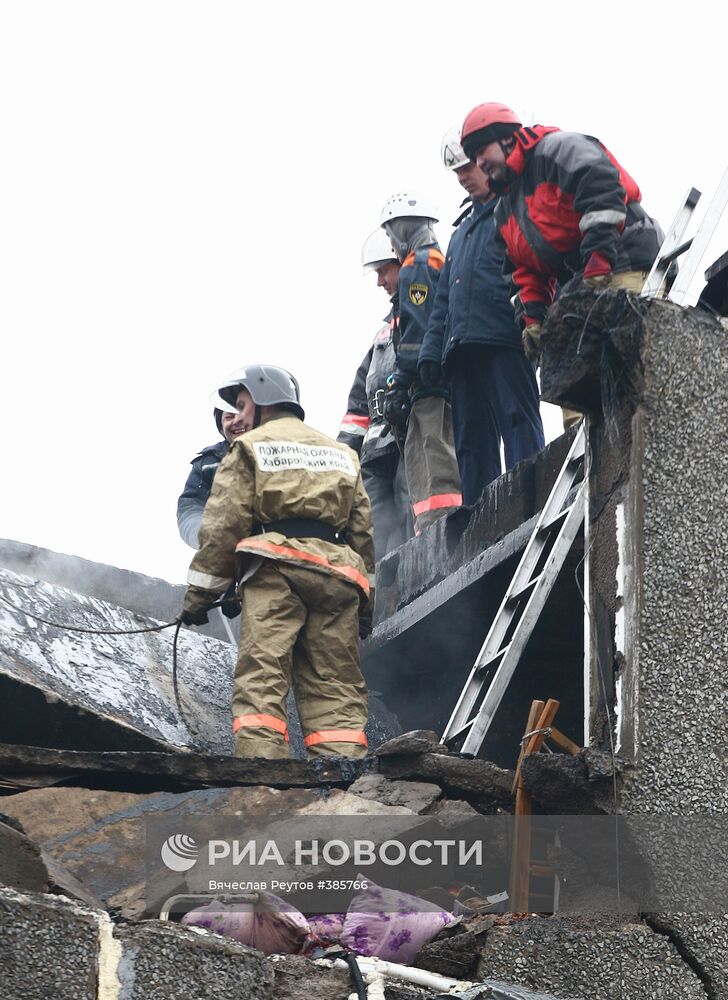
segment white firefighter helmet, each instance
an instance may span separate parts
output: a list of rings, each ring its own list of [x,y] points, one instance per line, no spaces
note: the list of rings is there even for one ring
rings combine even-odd
[[[438,212],[434,205],[429,199],[410,193],[396,193],[387,199],[382,210],[380,224],[382,226],[389,222],[402,218],[421,218],[428,219],[434,222],[438,222]]]
[[[398,259],[392,248],[390,240],[386,233],[381,227],[371,233],[365,241],[362,250],[362,265],[365,274],[386,263],[393,262],[398,263]]]
[[[300,393],[297,381],[288,371],[277,366],[267,365],[248,365],[231,374],[210,397],[216,411],[237,413],[235,402],[240,389],[246,388],[256,406],[275,405],[282,405],[296,413],[303,420],[304,412],[300,404]]]
[[[453,170],[470,163],[460,143],[460,130],[458,126],[454,126],[445,133],[442,141],[441,150],[441,155],[443,163],[446,169]]]

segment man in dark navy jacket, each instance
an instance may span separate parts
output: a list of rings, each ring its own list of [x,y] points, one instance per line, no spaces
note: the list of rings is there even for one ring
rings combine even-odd
[[[494,218],[495,198],[482,171],[466,157],[458,141],[457,130],[451,130],[443,141],[442,154],[445,167],[452,169],[473,203],[470,211],[459,219],[447,251],[427,329],[419,355],[418,370],[423,386],[437,385],[450,380],[455,445],[462,484],[463,504],[474,504],[490,482],[501,474],[501,440],[507,469],[545,447],[534,366],[526,359],[502,272],[504,260],[503,250],[497,246]]]
[[[206,447],[194,457],[191,463],[192,467],[177,505],[177,522],[180,536],[185,543],[194,549],[199,547],[198,534],[205,506],[210,494],[214,477],[222,458],[226,455],[233,440],[243,432],[241,414],[226,413],[215,407],[213,414],[218,431],[224,439]]]

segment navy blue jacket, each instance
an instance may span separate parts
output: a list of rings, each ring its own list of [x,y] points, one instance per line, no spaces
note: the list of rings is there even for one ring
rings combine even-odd
[[[192,467],[183,491],[178,500],[177,507],[177,520],[179,533],[183,541],[193,548],[198,549],[198,533],[206,503],[211,491],[214,476],[223,457],[228,453],[229,445],[225,439],[203,449],[192,461]]]
[[[418,360],[446,364],[449,353],[459,345],[482,345],[521,348],[521,339],[509,297],[509,287],[503,276],[504,253],[502,245],[497,243],[494,213],[496,200],[483,204],[477,203],[452,235],[436,291],[434,304]]]
[[[420,350],[434,304],[436,291],[445,259],[436,245],[417,249],[406,257],[401,266],[398,279],[398,305],[393,340],[396,356],[395,382],[408,385],[418,381],[417,367]]]

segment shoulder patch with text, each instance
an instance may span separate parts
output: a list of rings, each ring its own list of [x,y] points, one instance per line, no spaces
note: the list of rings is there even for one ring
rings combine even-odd
[[[257,466],[264,472],[275,472],[293,470],[304,470],[314,472],[336,472],[355,477],[358,473],[351,456],[344,451],[334,447],[314,445],[287,441],[254,442]]]
[[[427,298],[429,289],[427,285],[422,283],[412,283],[409,287],[409,297],[411,302],[416,306],[423,305]]]

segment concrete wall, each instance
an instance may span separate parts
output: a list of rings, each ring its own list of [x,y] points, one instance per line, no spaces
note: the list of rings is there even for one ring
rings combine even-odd
[[[581,292],[560,299],[549,318],[544,373],[544,396],[555,403],[579,402],[588,415],[590,492],[586,536],[588,618],[587,681],[590,743],[597,748],[610,749],[610,727],[616,751],[627,764],[621,802],[625,812],[687,815],[728,812],[728,758],[723,749],[728,729],[728,688],[724,681],[728,650],[728,567],[724,555],[728,548],[728,337],[717,319],[661,301],[630,300],[624,293]]]
[[[258,952],[218,936],[205,936],[157,921],[116,927],[105,912],[85,907],[56,896],[20,893],[0,887],[0,994],[4,1000],[144,1000],[172,1000],[208,996],[220,1000],[269,1000],[272,996],[273,974],[264,957]]]

